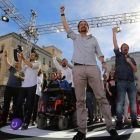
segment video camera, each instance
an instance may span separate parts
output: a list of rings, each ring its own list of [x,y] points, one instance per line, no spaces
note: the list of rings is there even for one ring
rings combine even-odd
[[[17,63],[18,61],[17,53],[21,53],[23,50],[23,46],[22,48],[19,44],[18,47],[19,48],[14,49],[14,58]]]

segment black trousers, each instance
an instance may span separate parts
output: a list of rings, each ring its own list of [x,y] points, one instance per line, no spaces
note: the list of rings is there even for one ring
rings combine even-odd
[[[18,109],[16,110],[17,114],[17,117],[21,119],[23,122],[23,123],[27,123],[25,124],[29,125],[33,109],[34,103],[34,99],[36,91],[36,85],[32,87],[22,87],[19,94],[18,103]],[[25,100],[26,99],[25,105],[26,109],[25,108],[26,112],[24,116],[23,117],[23,112],[24,112],[22,107]]]
[[[8,115],[9,111],[9,109],[12,96],[13,98],[13,107],[14,117],[16,117],[17,116],[16,111],[18,106],[17,105],[19,95],[20,89],[21,88],[18,88],[6,86],[6,88],[4,94],[4,110],[2,118],[2,119],[5,123],[7,120]]]
[[[36,94],[35,93],[34,101],[33,114],[33,120],[31,121],[35,121],[37,116],[38,108],[38,103],[40,96]]]

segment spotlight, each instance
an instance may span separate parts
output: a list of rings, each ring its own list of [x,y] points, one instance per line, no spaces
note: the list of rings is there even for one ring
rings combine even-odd
[[[9,22],[9,18],[5,16],[2,16],[2,21],[7,22]]]
[[[119,27],[117,27],[117,33],[121,32],[121,28]]]

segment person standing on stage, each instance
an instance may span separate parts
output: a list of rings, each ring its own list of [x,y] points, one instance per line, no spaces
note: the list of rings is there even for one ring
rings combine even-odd
[[[98,58],[102,65],[102,70],[107,70],[104,60],[104,57],[101,51],[98,43],[95,37],[91,35],[87,35],[87,34],[89,30],[89,26],[87,22],[85,21],[80,21],[78,25],[78,32],[81,34],[76,34],[68,25],[66,21],[64,12],[65,8],[64,6],[61,6],[60,9],[62,21],[64,27],[67,33],[67,36],[73,40],[74,46],[74,50],[72,60],[73,64],[74,62],[74,67],[72,71],[73,74],[75,90],[77,101],[76,105],[77,109],[77,121],[79,128],[78,127],[78,132],[73,138],[73,140],[84,140],[86,136],[87,127],[87,123],[86,98],[86,93],[85,88],[87,84],[87,80],[91,87],[97,99],[102,111],[104,117],[106,121],[107,129],[113,139],[118,139],[118,135],[115,129],[115,127],[113,123],[112,124],[111,112],[109,104],[106,98],[106,96],[103,87],[101,77],[101,73],[99,68],[97,65],[97,63],[95,55],[96,54]]]
[[[11,99],[13,96],[13,108],[14,116],[16,116],[15,111],[15,110],[17,107],[17,103],[20,90],[21,86],[21,83],[23,79],[22,76],[23,78],[23,74],[24,73],[20,72],[19,67],[19,62],[15,62],[15,66],[13,67],[9,62],[8,57],[8,53],[9,52],[5,51],[4,56],[4,60],[7,67],[10,72],[9,78],[5,89],[4,96],[4,110],[1,122],[0,121],[0,125],[6,125],[8,115],[9,111],[10,101],[11,103]],[[18,59],[19,61],[22,59]]]
[[[43,72],[41,68],[40,69],[37,76],[37,84],[36,93],[34,99],[34,101],[33,114],[32,124],[34,127],[36,119],[37,115],[38,106],[38,102],[41,95],[41,86],[43,82]]]
[[[40,64],[37,60],[39,56],[38,57],[38,53],[34,51],[33,53],[32,51],[30,58],[30,62],[26,59],[22,51],[20,54],[21,55],[18,55],[24,62],[26,65],[22,67],[22,71],[23,71],[25,76],[22,87],[21,88],[18,101],[18,108],[17,113],[18,111],[18,115],[17,117],[21,119],[23,122],[21,130],[25,130],[28,129],[28,125],[29,125],[33,109],[34,103],[34,99],[36,91],[37,78],[38,72],[40,68]],[[23,116],[22,107],[23,103],[26,98],[26,114],[27,115]]]
[[[130,102],[131,116],[132,127],[135,128],[140,128],[140,126],[137,121],[136,108],[136,87],[134,83],[134,73],[138,71],[137,70],[136,63],[134,59],[128,55],[129,47],[126,43],[123,43],[121,46],[121,51],[120,51],[118,46],[116,37],[117,27],[116,27],[112,29],[113,34],[114,52],[116,56],[116,61],[115,59],[116,66],[115,77],[117,80],[117,116],[116,129],[122,129],[122,120],[123,106],[125,98],[126,93],[127,91],[128,97]]]
[[[64,58],[62,61],[62,66],[60,66],[60,65],[57,61],[55,55],[55,49],[52,49],[53,62],[57,70],[61,70],[63,72],[63,76],[66,76],[65,80],[70,84],[71,82],[72,84],[72,71],[68,66],[68,60]]]

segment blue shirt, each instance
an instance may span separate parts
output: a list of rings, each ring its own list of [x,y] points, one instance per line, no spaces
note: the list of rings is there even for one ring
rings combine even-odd
[[[18,88],[22,87],[21,86],[21,79],[14,76],[15,73],[17,73],[17,71],[12,65],[9,70],[10,72],[9,78],[6,86]],[[23,73],[18,74],[21,76],[23,76]]]
[[[132,68],[130,64],[126,61],[126,57],[118,50],[120,49],[114,49],[114,50],[116,57],[115,63],[116,63],[115,78],[119,80],[127,80],[134,81],[134,73]],[[135,61],[132,57],[128,56],[128,57],[135,66],[136,66],[136,62]]]
[[[68,91],[71,91],[71,88],[69,84],[66,80],[63,80],[59,82],[57,80],[52,83],[57,84],[59,83],[60,84],[60,88],[63,88]]]

